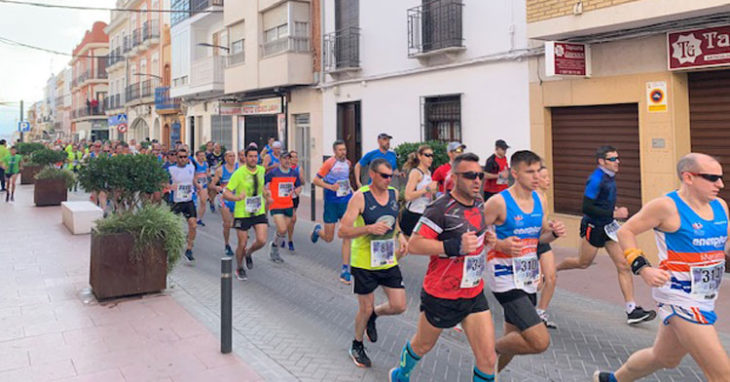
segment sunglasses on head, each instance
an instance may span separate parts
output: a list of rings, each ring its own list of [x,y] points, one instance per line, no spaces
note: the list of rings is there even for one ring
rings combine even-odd
[[[722,180],[722,175],[709,174],[701,173],[689,173],[693,175],[701,177],[710,182],[715,182],[719,180]]]
[[[467,172],[455,173],[469,180],[474,180],[479,177],[480,181],[484,179],[485,175],[483,172],[479,172],[469,171]]]
[[[386,174],[378,172],[379,175],[384,179],[388,179],[392,178],[393,174]]]
[[[619,161],[619,157],[617,156],[615,157],[610,157],[604,158],[604,160],[612,162],[616,162]]]

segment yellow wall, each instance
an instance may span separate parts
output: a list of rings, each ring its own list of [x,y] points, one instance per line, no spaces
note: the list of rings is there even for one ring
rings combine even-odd
[[[573,15],[573,7],[579,0],[527,0],[527,23],[531,22],[569,15]],[[609,7],[629,2],[638,1],[636,0],[583,0],[583,12],[587,12],[592,10]]]

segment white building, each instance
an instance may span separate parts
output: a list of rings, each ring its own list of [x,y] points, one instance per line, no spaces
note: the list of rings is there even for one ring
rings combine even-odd
[[[465,143],[468,151],[478,153],[483,160],[493,152],[495,139],[505,139],[513,149],[530,149],[528,73],[527,56],[535,54],[527,50],[525,11],[525,2],[512,0],[438,0],[432,1],[410,0],[390,1],[324,0],[324,20],[323,133],[324,150],[334,139],[346,139],[351,160],[377,147],[376,136],[383,131],[393,135],[393,147],[402,142],[418,142],[433,139],[444,141],[458,140]]]

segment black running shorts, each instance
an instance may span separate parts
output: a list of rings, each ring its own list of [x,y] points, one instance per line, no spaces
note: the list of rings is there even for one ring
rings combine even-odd
[[[451,328],[462,322],[469,314],[482,312],[490,309],[486,298],[483,292],[472,298],[444,299],[435,297],[422,290],[421,297],[420,311],[424,312],[427,321],[436,328],[444,329]]]
[[[600,248],[604,247],[606,242],[611,240],[605,232],[605,225],[598,225],[588,221],[587,217],[583,217],[581,221],[580,232],[580,237],[585,238],[591,245],[595,247]]]
[[[377,270],[370,270],[353,267],[351,269],[351,273],[354,279],[354,293],[360,295],[366,295],[372,293],[379,285],[390,288],[400,289],[404,288],[402,277],[399,267],[397,265],[387,269]]]
[[[250,217],[244,218],[234,218],[233,228],[244,231],[248,231],[252,227],[259,224],[268,225],[268,221],[266,215],[262,214],[263,215],[258,215]]]
[[[422,215],[408,210],[409,209],[402,209],[399,225],[402,232],[407,236],[411,236],[412,232]]]
[[[505,322],[515,325],[521,332],[536,325],[543,323],[535,308],[537,299],[536,294],[529,294],[522,290],[514,289],[501,293],[493,292],[495,297],[503,307]]]
[[[541,255],[547,252],[552,250],[550,244],[542,243],[538,243],[537,248],[537,254],[538,260],[541,256]]]
[[[174,203],[171,209],[173,213],[179,214],[183,215],[186,219],[196,218],[197,216],[195,204],[193,201],[187,201],[189,202]]]

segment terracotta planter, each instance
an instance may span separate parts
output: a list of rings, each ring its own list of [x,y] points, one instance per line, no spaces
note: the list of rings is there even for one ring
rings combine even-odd
[[[34,184],[35,182],[35,176],[42,168],[42,166],[26,164],[20,169],[21,179],[21,185]]]
[[[36,206],[56,206],[61,205],[62,202],[67,201],[67,190],[64,178],[59,179],[39,179],[35,181],[34,194],[34,202]]]
[[[167,256],[161,243],[157,243],[140,255],[133,254],[134,238],[131,234],[125,233],[102,235],[92,231],[91,244],[90,273],[90,285],[95,296],[99,300],[161,291],[166,288],[167,266]]]

